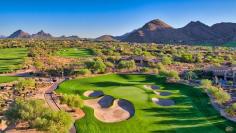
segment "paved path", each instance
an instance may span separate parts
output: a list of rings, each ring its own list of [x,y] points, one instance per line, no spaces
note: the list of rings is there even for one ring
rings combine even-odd
[[[36,72],[36,68],[35,67],[31,67],[31,68],[23,70],[18,70],[15,72],[8,73],[0,74],[0,76],[11,76],[26,77],[30,77],[33,76],[29,74],[31,73],[34,72],[32,73]]]
[[[62,79],[54,83],[52,84],[54,85],[52,85],[46,90],[44,94],[45,100],[49,106],[52,110],[57,111],[61,110],[59,106],[57,105],[52,96],[53,93],[52,93],[56,88],[57,90],[58,85],[62,82],[66,80],[64,79]],[[76,133],[76,129],[74,123],[70,130],[70,133]]]

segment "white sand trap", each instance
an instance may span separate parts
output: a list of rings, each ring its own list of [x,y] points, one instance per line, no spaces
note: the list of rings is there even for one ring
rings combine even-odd
[[[97,91],[89,90],[83,93],[83,95],[87,97],[91,97],[95,98],[103,96],[105,94],[101,91]]]
[[[90,107],[94,109],[94,114],[97,119],[103,122],[109,123],[120,122],[128,119],[134,115],[134,108],[132,104],[126,100],[121,100],[117,99],[113,101],[113,105],[111,107],[107,108],[103,108],[99,102],[99,101],[107,99],[111,100],[108,98],[103,98],[103,97],[101,98],[86,100],[84,102],[85,105]],[[105,103],[109,103],[111,102],[107,102]]]
[[[175,105],[175,102],[172,100],[168,99],[164,99],[152,98],[152,101],[157,104],[161,106],[170,106]]]

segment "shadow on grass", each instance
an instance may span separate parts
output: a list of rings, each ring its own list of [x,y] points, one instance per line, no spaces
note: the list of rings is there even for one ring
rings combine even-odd
[[[220,116],[220,114],[213,108],[209,102],[209,99],[207,95],[200,89],[194,88],[190,86],[179,84],[175,84],[164,83],[160,84],[164,87],[164,90],[171,90],[175,91],[178,90],[181,95],[181,97],[173,97],[177,104],[175,106],[171,107],[156,107],[147,109],[143,109],[144,111],[149,113],[153,116],[157,117],[157,120],[151,124],[156,124],[160,126],[162,125],[167,126],[165,125],[170,125],[170,127],[165,129],[156,129],[151,131],[151,132],[156,133],[164,133],[179,132],[183,133],[192,132],[207,132],[211,130],[212,130],[213,133],[224,132],[226,127],[229,126],[233,127],[235,131],[236,129],[236,125],[232,122],[231,122]],[[158,85],[158,81],[154,82]],[[159,121],[158,118],[162,118]],[[162,119],[165,118],[167,119]]]

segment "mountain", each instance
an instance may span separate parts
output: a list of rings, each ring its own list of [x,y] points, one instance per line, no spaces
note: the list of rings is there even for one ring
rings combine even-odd
[[[100,41],[116,41],[118,40],[114,37],[110,35],[104,35],[102,36],[101,36],[95,39],[95,40]]]
[[[0,39],[6,38],[6,36],[2,35],[0,35]]]
[[[124,37],[119,40],[129,42],[150,43],[186,43],[192,44],[199,43],[223,43],[227,42],[234,41],[236,37],[236,23],[222,23],[216,24],[212,26],[209,26],[199,21],[193,22],[193,21],[181,28],[176,29],[162,21],[158,19],[151,21],[147,23],[142,27],[128,34]]]
[[[236,24],[234,23],[217,23],[219,24],[215,24],[211,27],[213,31],[221,36],[223,40],[227,41],[231,41],[231,40],[235,41],[236,35]]]
[[[75,35],[69,36],[68,36],[63,35],[57,38],[62,39],[81,39],[79,37]]]
[[[31,37],[30,34],[21,30],[17,30],[17,31],[10,35],[8,38],[30,38]]]
[[[32,38],[52,38],[54,36],[50,35],[52,34],[46,33],[42,30],[37,33],[32,35]]]

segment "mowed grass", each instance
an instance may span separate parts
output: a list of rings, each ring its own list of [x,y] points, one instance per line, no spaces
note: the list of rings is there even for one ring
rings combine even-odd
[[[64,57],[78,58],[83,57],[89,57],[94,55],[93,51],[91,49],[87,49],[71,48],[65,48],[63,49],[62,49],[56,52],[56,55]]]
[[[0,72],[8,72],[12,70],[20,69],[21,68],[21,64],[24,62],[24,58],[27,56],[28,52],[28,50],[24,48],[8,48],[4,49],[0,49]]]
[[[0,83],[6,83],[18,80],[18,77],[6,76],[0,76]]]
[[[97,120],[94,116],[92,108],[85,107],[84,110],[87,115],[76,123],[77,132],[82,133],[200,133],[225,133],[225,128],[231,125],[234,129],[234,133],[236,130],[236,124],[226,120],[219,115],[214,109],[209,102],[209,99],[205,93],[200,89],[191,87],[186,85],[165,83],[165,78],[153,75],[123,75],[112,74],[108,75],[67,81],[62,83],[57,90],[57,92],[71,94],[78,94],[82,95],[85,90],[102,90],[105,94],[113,96],[116,98],[122,98],[131,101],[135,107],[135,115],[129,120],[117,123],[104,123]],[[143,86],[147,84],[154,84],[161,87],[160,91],[167,91],[172,93],[172,95],[166,97],[162,96],[161,98],[173,99],[177,105],[166,107],[159,106],[151,102],[151,97],[159,97],[150,90],[145,89]]]
[[[236,47],[236,42],[230,42],[228,43],[227,43],[221,46],[230,47]]]

